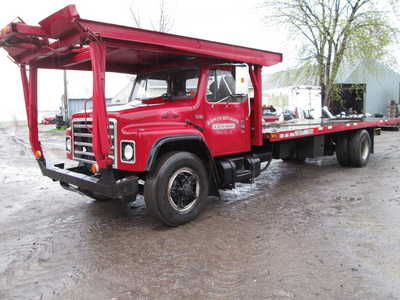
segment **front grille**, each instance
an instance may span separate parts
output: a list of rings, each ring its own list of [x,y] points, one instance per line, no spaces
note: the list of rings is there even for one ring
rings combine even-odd
[[[92,118],[87,119],[73,119],[72,122],[73,148],[72,146],[73,159],[80,161],[87,163],[96,163],[95,156],[93,151],[92,136]],[[116,141],[116,132],[117,128],[115,119],[110,119],[108,131],[110,140],[112,145],[111,150],[109,157],[114,160],[113,167],[116,167],[117,158]]]

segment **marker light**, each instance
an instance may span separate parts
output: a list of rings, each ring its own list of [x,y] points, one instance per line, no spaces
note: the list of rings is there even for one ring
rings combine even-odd
[[[35,151],[34,153],[34,157],[37,159],[41,158],[42,156],[41,151],[37,150],[39,151]]]
[[[98,173],[99,169],[98,171],[98,167],[97,164],[92,164],[91,167],[91,172],[94,174]]]
[[[11,32],[12,30],[11,26],[9,25],[5,26],[1,31],[1,33],[5,35]]]

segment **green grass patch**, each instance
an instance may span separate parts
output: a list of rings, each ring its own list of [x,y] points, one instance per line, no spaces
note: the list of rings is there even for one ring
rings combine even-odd
[[[50,132],[63,132],[69,127],[66,125],[61,126],[59,129],[55,128],[48,131]]]

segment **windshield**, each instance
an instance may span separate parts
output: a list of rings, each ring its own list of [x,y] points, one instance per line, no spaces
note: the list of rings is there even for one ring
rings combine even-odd
[[[199,77],[199,69],[192,67],[188,68],[184,68],[169,69],[138,75],[137,77],[129,98],[131,102],[134,101],[140,101],[146,99],[161,97],[172,100],[181,99],[189,99],[194,97],[197,92]]]

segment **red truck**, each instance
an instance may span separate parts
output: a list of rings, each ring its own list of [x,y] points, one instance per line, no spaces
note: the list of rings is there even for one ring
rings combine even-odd
[[[73,4],[40,21],[38,26],[31,26],[20,21],[9,24],[0,32],[0,44],[20,68],[25,100],[32,151],[44,175],[58,182],[65,188],[82,193],[96,199],[121,198],[135,198],[138,193],[143,193],[148,212],[169,226],[176,226],[193,220],[205,209],[209,195],[218,195],[219,189],[234,189],[237,182],[251,183],[274,159],[302,161],[306,158],[335,154],[341,166],[364,167],[374,149],[374,136],[379,126],[400,123],[399,119],[322,120],[288,124],[262,124],[262,68],[282,62],[282,54],[202,40],[87,20],[80,17]],[[41,68],[91,71],[93,75],[93,110],[73,115],[71,125],[66,134],[66,157],[79,162],[75,167],[66,169],[63,163],[52,165],[46,161],[38,135],[37,106],[37,71]],[[138,75],[130,95],[130,102],[123,106],[105,107],[105,72],[117,72]],[[255,96],[249,97],[241,85],[243,68],[249,73]],[[166,88],[159,90],[150,88],[158,84]]]

